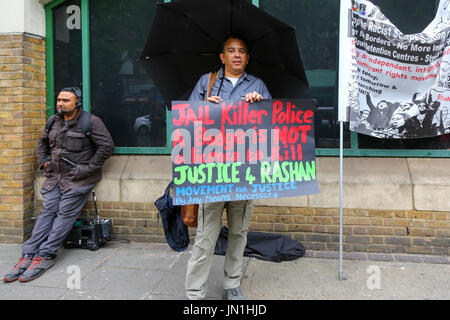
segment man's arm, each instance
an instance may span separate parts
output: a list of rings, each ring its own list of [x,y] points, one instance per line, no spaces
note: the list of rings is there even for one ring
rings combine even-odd
[[[372,102],[370,96],[371,95],[366,95],[366,102],[370,109],[371,110],[375,109],[375,107]]]
[[[263,99],[272,99],[272,97],[267,87],[263,81],[260,82],[262,82],[262,86],[260,94],[261,94]]]
[[[191,101],[202,101],[205,99],[205,95],[207,83],[207,79],[208,75],[207,74],[205,79],[205,75],[204,75],[202,76],[201,76],[193,90],[188,100]],[[205,81],[206,78],[206,83]]]
[[[109,132],[101,119],[93,115],[91,117],[91,134],[90,138],[92,142],[96,145],[97,149],[95,154],[89,160],[88,164],[78,164],[75,170],[75,180],[82,179],[87,177],[95,171],[100,169],[103,165],[107,158],[108,158],[113,154],[115,146],[112,138]]]
[[[192,92],[190,98],[189,96],[189,101],[201,101],[205,100],[205,96],[207,89],[209,74],[205,74],[207,75],[204,75],[200,78]],[[219,103],[222,100],[220,96],[211,96],[207,98],[207,101],[215,103]]]
[[[49,135],[47,130],[43,130],[43,131],[38,141],[37,150],[36,149],[38,165],[40,169],[45,169],[47,163],[51,161],[51,156],[49,142]]]

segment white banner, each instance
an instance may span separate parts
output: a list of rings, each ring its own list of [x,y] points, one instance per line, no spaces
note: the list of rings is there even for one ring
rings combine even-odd
[[[350,121],[350,130],[380,138],[417,138],[434,136],[450,133],[450,0],[441,0],[435,19],[421,33],[405,35],[385,17],[378,7],[366,0],[341,0],[341,8],[339,78],[339,121]]]

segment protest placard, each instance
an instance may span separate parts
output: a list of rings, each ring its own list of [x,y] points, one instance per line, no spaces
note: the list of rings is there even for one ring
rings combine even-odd
[[[222,101],[218,104],[202,101],[173,101],[172,106],[172,159],[174,186],[173,199],[175,205],[183,205],[199,203],[241,200],[251,200],[305,195],[319,192],[316,177],[314,130],[314,117],[315,105],[312,100],[302,99],[273,99],[252,103],[248,103],[243,100],[235,101]]]

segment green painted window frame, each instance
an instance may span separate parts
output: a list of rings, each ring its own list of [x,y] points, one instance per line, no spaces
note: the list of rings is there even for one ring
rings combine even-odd
[[[366,157],[450,157],[450,150],[402,149],[362,149],[358,147],[358,133],[350,131],[351,148],[344,148],[343,156]],[[47,37],[46,52],[46,80],[47,90],[46,94],[47,100],[47,118],[53,114],[55,102],[53,93],[54,87],[53,23],[53,9],[68,0],[55,0],[45,5],[46,33]],[[82,64],[83,86],[83,109],[90,112],[90,78],[89,23],[89,7],[89,0],[81,0],[82,30]],[[166,111],[166,127],[167,147],[115,147],[115,154],[158,154],[169,155],[171,152],[170,140],[171,136],[171,111]],[[316,156],[339,156],[339,148],[316,148]],[[251,0],[255,6],[259,6],[259,0]],[[164,0],[164,2],[169,2],[172,0]]]

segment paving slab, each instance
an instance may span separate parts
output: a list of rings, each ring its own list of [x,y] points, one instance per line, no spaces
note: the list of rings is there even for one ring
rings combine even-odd
[[[132,268],[122,268],[102,266],[91,273],[81,281],[81,289],[68,290],[66,294],[61,298],[66,299],[80,299],[109,300],[143,300],[149,295],[162,278],[165,272],[152,270],[144,270]]]
[[[148,300],[183,300],[185,299],[185,295],[163,295],[155,294],[151,294],[145,299]]]
[[[172,296],[177,300],[180,296],[185,297],[185,281],[187,262],[191,254],[191,245],[183,254],[174,266],[170,273],[165,276],[152,293],[151,299],[157,299],[160,295],[163,301],[165,296]],[[223,295],[224,269],[224,256],[214,255],[210,273],[207,283],[207,294],[206,299],[211,299],[213,300],[222,299]],[[244,257],[243,271],[247,267],[248,258]]]
[[[21,255],[21,245],[17,244],[0,244],[0,263],[7,263],[12,264],[11,268],[16,263],[17,263]]]
[[[129,268],[157,270],[165,271],[170,270],[183,253],[172,252],[165,250],[166,251],[147,249],[130,249],[121,248],[105,262],[104,266],[111,267],[122,267],[125,265]]]
[[[242,282],[242,290],[248,299],[261,300],[290,300],[305,299],[322,300],[335,299],[339,300],[372,299],[446,299],[450,299],[450,265],[400,262],[395,262],[360,260],[346,260],[343,267],[345,280],[339,280],[338,269],[339,271],[338,260],[315,258],[302,258],[292,261],[288,261],[277,264],[251,259],[248,264],[245,277]],[[379,274],[379,282],[374,280]]]
[[[49,287],[27,286],[21,286],[20,284],[15,286],[11,286],[11,284],[6,284],[2,282],[0,284],[0,301],[3,300],[59,300],[63,295],[66,291],[66,289],[55,288]]]
[[[277,263],[244,258],[244,276],[241,283],[243,294],[250,300],[356,300],[439,299],[450,300],[450,260],[448,256],[376,254],[352,252],[344,252],[343,270],[345,280],[340,281],[338,275],[339,263],[337,252],[308,250],[305,256],[296,260]],[[185,300],[184,286],[187,261],[191,254],[191,245],[184,252],[174,252],[166,244],[156,243],[136,243],[109,242],[96,252],[83,249],[61,249],[55,265],[38,279],[27,283],[0,283],[0,300],[179,300]],[[223,300],[223,275],[224,256],[214,256],[208,283],[207,300]],[[22,246],[14,244],[0,244],[0,272],[2,276],[8,272],[16,262]],[[76,273],[73,268],[78,268],[79,283],[73,281]]]
[[[46,271],[44,275],[28,283],[20,283],[21,286],[30,287],[49,287],[54,288],[67,289],[67,278],[74,272],[70,270],[73,267],[79,268],[80,272],[82,278],[103,264],[108,258],[114,254],[115,249],[102,248],[96,251],[92,251],[83,249],[67,249],[61,248],[58,253],[55,265]],[[13,267],[21,253],[20,249],[14,248],[16,259],[14,263],[9,265],[7,272]],[[19,282],[15,282],[16,285]]]

